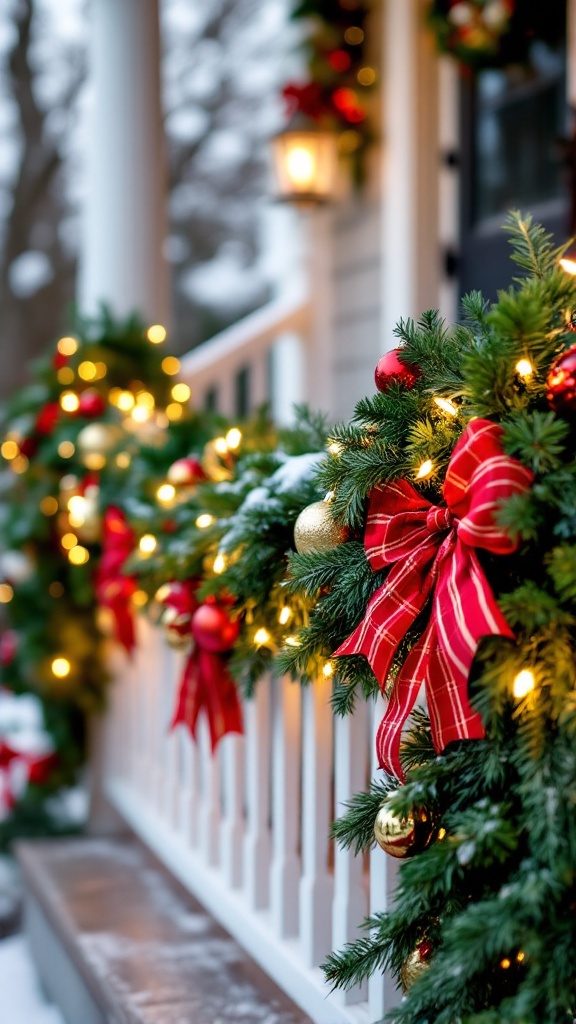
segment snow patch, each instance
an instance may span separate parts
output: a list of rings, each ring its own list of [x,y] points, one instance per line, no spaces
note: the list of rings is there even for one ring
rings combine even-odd
[[[22,936],[14,936],[0,941],[0,986],[2,1013],[2,1024],[64,1024],[63,1018],[55,1007],[48,1004],[43,997],[26,941]]]

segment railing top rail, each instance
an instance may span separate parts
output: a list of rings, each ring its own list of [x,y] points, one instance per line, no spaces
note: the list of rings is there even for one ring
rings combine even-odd
[[[184,356],[181,362],[181,378],[187,380],[210,371],[219,361],[234,359],[239,360],[246,354],[267,346],[280,334],[287,331],[295,331],[305,333],[308,323],[310,301],[307,292],[299,289],[284,294],[227,328]]]

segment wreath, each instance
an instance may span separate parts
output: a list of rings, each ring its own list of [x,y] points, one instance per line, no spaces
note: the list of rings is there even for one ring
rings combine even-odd
[[[565,0],[549,0],[545,5],[539,0],[448,0],[433,0],[429,8],[428,19],[440,51],[452,55],[463,65],[476,70],[486,67],[500,67],[512,64],[530,64],[532,44],[539,40],[555,48],[565,35],[566,13]]]

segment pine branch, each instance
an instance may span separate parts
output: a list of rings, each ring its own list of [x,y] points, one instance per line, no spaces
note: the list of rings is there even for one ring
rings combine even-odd
[[[358,794],[344,804],[347,812],[331,824],[331,837],[335,839],[343,849],[352,849],[356,855],[375,846],[374,829],[374,822],[379,809],[385,798],[397,788],[397,782],[389,776],[382,780],[372,782],[369,792]]]

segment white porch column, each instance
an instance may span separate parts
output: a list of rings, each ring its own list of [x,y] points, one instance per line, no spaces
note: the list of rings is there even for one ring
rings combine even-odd
[[[426,8],[423,0],[383,0],[383,148],[382,315],[382,352],[397,345],[392,329],[401,317],[419,316],[424,309],[438,306],[441,268],[441,252],[438,231],[439,148],[438,143],[438,61],[431,38],[424,30]]]
[[[90,41],[91,81],[92,90],[88,142],[88,183],[79,287],[79,308],[84,315],[96,312],[100,302],[105,301],[119,317],[136,311],[148,322],[167,323],[169,309],[167,268],[162,255],[162,246],[166,233],[164,149],[160,103],[160,56],[158,0],[92,0]]]

